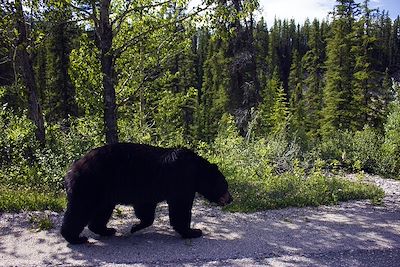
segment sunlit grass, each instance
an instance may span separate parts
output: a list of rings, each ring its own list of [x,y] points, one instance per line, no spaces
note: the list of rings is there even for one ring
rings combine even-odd
[[[31,211],[37,211],[50,210],[59,212],[65,208],[66,204],[66,199],[64,194],[60,194],[49,192],[39,192],[34,190],[28,189],[13,189],[2,187],[0,187],[0,212],[16,212],[24,210]]]
[[[233,179],[230,181],[231,189],[235,201],[225,209],[229,211],[236,212],[253,212],[263,210],[290,207],[299,207],[337,204],[342,201],[368,199],[374,204],[380,204],[384,195],[384,191],[376,185],[350,181],[339,177],[328,177],[317,173],[305,178],[297,176],[293,174],[287,174],[271,177],[263,181],[250,179]]]

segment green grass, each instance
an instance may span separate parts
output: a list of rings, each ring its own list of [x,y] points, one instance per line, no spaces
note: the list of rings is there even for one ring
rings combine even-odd
[[[352,200],[368,199],[374,204],[380,204],[384,195],[384,191],[377,186],[360,182],[354,182],[338,177],[329,177],[316,173],[308,177],[303,177],[292,174],[285,174],[278,176],[273,176],[268,178],[263,181],[257,180],[234,179],[230,181],[231,190],[235,201],[225,209],[232,212],[253,212],[261,210],[274,209],[289,207],[299,207],[338,204],[338,202]]]
[[[292,173],[272,176],[262,180],[258,179],[248,179],[228,178],[230,186],[230,190],[234,198],[234,202],[224,209],[233,212],[253,212],[262,210],[273,209],[288,207],[299,207],[338,204],[338,202],[352,200],[369,199],[374,204],[380,204],[384,195],[384,191],[375,185],[363,183],[360,181],[353,182],[336,176],[328,177],[318,173],[311,174],[310,176],[306,177]],[[64,194],[58,194],[46,192],[40,192],[29,189],[12,189],[0,187],[0,212],[37,211],[50,210],[58,212],[63,210],[66,205],[66,199]],[[48,227],[45,220],[43,227]]]
[[[29,220],[33,227],[35,229],[38,231],[49,230],[53,228],[54,228],[54,224],[49,215],[47,214],[34,214],[30,216]]]
[[[29,211],[37,211],[50,210],[59,212],[65,208],[66,204],[66,200],[65,195],[45,192],[39,192],[34,190],[28,189],[12,189],[8,188],[0,187],[0,212],[16,212],[24,210]]]

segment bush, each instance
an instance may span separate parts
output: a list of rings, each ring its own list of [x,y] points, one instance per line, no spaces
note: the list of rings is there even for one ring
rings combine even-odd
[[[220,123],[220,131],[215,141],[211,145],[203,144],[199,147],[199,152],[212,162],[217,163],[229,182],[235,203],[226,208],[231,211],[238,211],[251,212],[265,209],[280,208],[291,206],[299,207],[312,205],[331,204],[352,199],[361,199],[368,198],[377,203],[383,196],[383,191],[375,186],[349,181],[336,176],[328,176],[323,174],[320,167],[325,165],[318,160],[311,172],[307,172],[300,164],[298,159],[299,151],[298,147],[281,136],[270,140],[260,139],[247,143],[238,133],[231,116],[224,115]]]
[[[34,125],[27,119],[25,115],[19,116],[15,115],[12,109],[3,108],[0,112],[0,135],[1,137],[0,142],[0,184],[28,184],[32,182],[31,178],[32,173],[30,167],[35,163],[35,150],[39,147],[36,141],[34,131]]]
[[[382,158],[382,153],[381,148],[383,141],[382,135],[372,128],[366,125],[362,131],[356,131],[353,138],[352,147],[353,145],[351,158],[352,162],[352,169],[356,171],[362,170],[371,173],[379,173],[379,165]]]
[[[385,135],[384,142],[382,146],[382,157],[380,169],[380,172],[400,179],[400,143],[400,102],[395,102],[392,106],[386,123],[384,127],[385,131]]]
[[[17,189],[26,188],[47,192],[59,192],[63,187],[63,178],[67,169],[71,163],[92,148],[101,145],[103,142],[101,130],[102,128],[101,123],[91,118],[71,120],[70,127],[65,127],[62,123],[48,126],[46,132],[47,138],[46,147],[41,147],[35,140],[34,127],[30,121],[24,116],[19,117],[14,115],[12,110],[3,110],[0,114],[0,133],[3,137],[0,141],[1,166],[0,173],[0,183]]]
[[[345,166],[351,168],[375,170],[382,160],[378,162],[380,141],[378,134],[369,128],[353,134],[346,132],[340,133],[337,137],[324,141],[313,156],[315,161],[310,165],[314,168],[305,169],[301,164],[301,151],[296,142],[289,140],[285,132],[280,132],[267,138],[260,138],[249,141],[240,136],[232,116],[224,114],[219,124],[219,132],[214,142],[209,144],[200,142],[197,147],[198,152],[212,162],[217,163],[229,182],[235,202],[227,208],[232,211],[255,211],[264,209],[325,204],[331,204],[350,199],[370,198],[377,202],[383,195],[383,191],[373,186],[348,181],[335,176],[324,175],[321,169],[328,162],[332,166]],[[91,149],[104,143],[101,118],[89,117],[71,120],[68,127],[66,122],[47,126],[47,145],[41,148],[34,140],[34,128],[27,118],[15,116],[10,110],[3,110],[0,119],[0,132],[4,137],[1,141],[2,157],[0,175],[0,211],[37,210],[49,209],[60,210],[65,206],[65,198],[62,192],[64,175],[71,163]],[[383,146],[387,156],[397,160],[398,145],[397,132],[393,132],[397,125],[395,120],[387,123],[385,142]],[[398,170],[398,161],[382,161],[392,167],[391,172]],[[125,137],[129,138],[129,133],[124,133]],[[318,160],[322,155],[324,160]]]
[[[334,136],[323,138],[316,148],[317,152],[315,155],[327,163],[327,167],[331,170],[337,170],[341,168],[351,168],[352,165],[351,158],[353,147],[352,142],[353,138],[353,134],[348,131],[338,131]]]

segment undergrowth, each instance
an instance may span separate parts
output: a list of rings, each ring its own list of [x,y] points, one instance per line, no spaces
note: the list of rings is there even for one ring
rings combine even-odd
[[[363,183],[362,181],[351,181],[340,176],[330,174],[335,169],[330,169],[323,160],[318,159],[313,163],[311,168],[304,162],[300,161],[300,149],[298,145],[287,141],[285,134],[280,133],[267,139],[259,139],[251,142],[247,141],[238,134],[231,119],[225,118],[224,127],[212,145],[202,144],[198,152],[218,165],[227,178],[235,201],[225,209],[236,212],[251,212],[268,209],[284,208],[290,206],[294,207],[315,206],[326,204],[336,204],[341,201],[364,199],[370,199],[373,204],[380,204],[384,195],[384,191],[375,185]]]
[[[57,193],[51,192],[39,192],[35,190],[29,189],[21,189],[0,187],[0,212],[16,212],[24,210],[27,211],[37,211],[50,210],[59,212],[63,210],[66,206],[66,199],[64,194]]]
[[[235,201],[226,209],[232,211],[249,212],[293,206],[299,207],[332,204],[353,199],[368,199],[378,204],[385,193],[376,186],[358,181],[354,182],[342,178],[338,175],[327,175],[341,169],[361,171],[368,167],[378,171],[383,167],[378,164],[380,157],[375,147],[380,141],[379,137],[371,139],[372,134],[369,128],[355,135],[355,138],[344,138],[340,140],[353,140],[353,144],[349,145],[342,144],[337,140],[330,141],[312,151],[304,153],[300,145],[291,139],[282,131],[268,137],[255,139],[243,138],[238,133],[231,116],[223,116],[217,136],[212,143],[199,142],[192,146],[200,155],[217,164],[228,180]],[[34,132],[32,126],[26,118],[18,118],[9,114],[9,120],[3,122],[3,137],[0,141],[0,212],[16,212],[22,210],[45,210],[62,211],[67,203],[63,191],[63,178],[70,164],[92,148],[102,144],[101,133],[92,131],[99,128],[95,120],[75,120],[66,132],[61,126],[48,127],[48,145],[41,147],[34,142]],[[394,142],[385,141],[389,150],[394,154],[398,146]],[[393,168],[393,172],[397,171],[397,161],[393,161]],[[363,148],[361,144],[369,144]]]

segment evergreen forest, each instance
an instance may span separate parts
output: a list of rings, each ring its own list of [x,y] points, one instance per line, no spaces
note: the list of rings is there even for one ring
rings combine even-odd
[[[135,142],[167,147],[188,147],[218,165],[227,178],[233,191],[235,201],[229,209],[233,211],[252,211],[277,207],[328,204],[350,199],[368,198],[378,204],[383,194],[381,189],[362,182],[364,173],[376,174],[389,178],[400,178],[400,16],[392,20],[388,12],[370,8],[370,1],[338,0],[325,20],[312,19],[298,22],[293,19],[276,18],[272,26],[260,15],[258,0],[224,0],[220,1],[156,0],[125,1],[121,0],[0,0],[0,210],[43,209],[61,210],[65,205],[63,178],[71,163],[93,148],[109,143],[122,142]],[[351,181],[341,178],[347,173],[358,173],[359,179]]]

